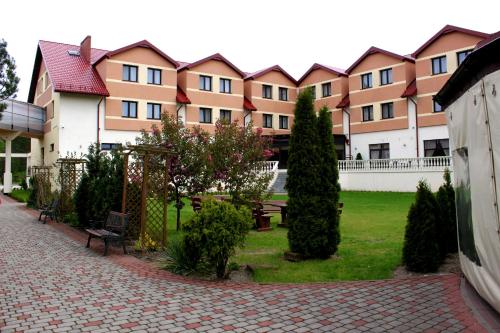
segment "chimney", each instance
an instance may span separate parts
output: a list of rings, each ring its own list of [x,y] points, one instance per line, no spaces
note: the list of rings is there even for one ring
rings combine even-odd
[[[85,39],[81,42],[80,47],[80,54],[86,61],[90,63],[91,51],[91,36],[89,35],[85,37]]]

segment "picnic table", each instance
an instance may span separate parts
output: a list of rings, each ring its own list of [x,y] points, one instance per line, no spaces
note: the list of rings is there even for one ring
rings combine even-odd
[[[270,200],[264,202],[264,211],[271,213],[276,212],[280,212],[281,214],[281,223],[278,224],[278,227],[288,227],[287,208],[287,202],[284,200]],[[276,207],[278,209],[270,209],[266,206]]]

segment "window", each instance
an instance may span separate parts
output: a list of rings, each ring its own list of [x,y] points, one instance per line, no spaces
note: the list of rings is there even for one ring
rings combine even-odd
[[[432,74],[434,75],[444,73],[448,72],[447,71],[447,63],[446,56],[440,56],[442,57],[433,58],[432,61]]]
[[[380,85],[385,85],[393,83],[392,72],[392,68],[388,68],[390,69],[385,69],[380,71]]]
[[[288,129],[288,116],[281,116],[280,114],[279,119],[279,128],[282,129]]]
[[[372,73],[369,73],[361,75],[361,88],[363,89],[372,88]]]
[[[381,144],[370,144],[369,147],[370,159],[390,159],[389,143],[383,143]]]
[[[120,143],[101,143],[101,150],[108,151],[113,150],[117,150],[121,148],[122,146],[122,144]]]
[[[136,66],[127,65],[123,65],[123,70],[122,77],[123,81],[138,82],[138,67]]]
[[[393,102],[389,102],[391,103],[385,103],[381,104],[382,114],[382,119],[385,119],[394,118],[393,106]]]
[[[162,85],[161,84],[161,71],[160,69],[148,68],[148,84]]]
[[[199,122],[202,123],[211,123],[212,121],[212,109],[208,108],[200,108],[199,111]]]
[[[220,119],[225,121],[229,123],[231,122],[231,110],[227,110],[221,109],[220,112]]]
[[[311,91],[313,100],[314,99],[316,99],[316,86],[310,86],[309,88]]]
[[[53,152],[55,148],[55,144],[53,143],[51,143],[50,146],[50,152]]]
[[[424,140],[424,156],[426,157],[447,156],[449,155],[449,139],[436,139],[434,140]]]
[[[473,50],[465,50],[467,51],[462,51],[457,53],[457,62],[460,66],[465,59],[472,51]]]
[[[208,76],[200,75],[199,88],[201,90],[208,91],[212,91],[212,77]]]
[[[363,121],[372,121],[373,119],[373,106],[371,105],[367,106],[363,106],[362,109],[362,113]]]
[[[284,101],[288,101],[288,88],[280,87],[279,88],[279,100]]]
[[[263,127],[266,128],[272,128],[273,126],[273,116],[270,114],[263,114]]]
[[[161,104],[151,103],[147,103],[147,119],[157,119],[157,120],[161,119]]]
[[[326,97],[331,96],[331,82],[322,84],[322,97]]]
[[[263,85],[262,88],[262,97],[268,99],[272,99],[272,86],[268,85]]]
[[[232,80],[228,79],[221,78],[220,81],[220,92],[223,93],[231,93],[231,81]]]
[[[436,112],[441,112],[443,111],[441,105],[439,103],[434,100],[433,101],[433,111]]]
[[[137,118],[137,102],[129,101],[123,101],[122,104],[122,117],[129,118]]]
[[[48,72],[46,72],[44,76],[44,81],[43,79],[44,85],[44,90],[46,90],[48,88],[49,84]]]

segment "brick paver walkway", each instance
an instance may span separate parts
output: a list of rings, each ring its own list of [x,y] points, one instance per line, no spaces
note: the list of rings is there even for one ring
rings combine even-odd
[[[230,284],[190,281],[159,270],[130,256],[114,255],[104,258],[100,253],[86,249],[81,242],[67,236],[52,226],[40,224],[32,215],[15,204],[4,200],[0,205],[0,332],[61,332],[65,331],[120,332],[202,332],[247,332],[435,332],[484,331],[464,304],[459,292],[459,277],[452,275],[395,280],[305,285],[284,285]]]

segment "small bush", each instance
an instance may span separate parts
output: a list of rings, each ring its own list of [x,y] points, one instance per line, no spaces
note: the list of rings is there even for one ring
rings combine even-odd
[[[23,190],[27,190],[28,189],[28,185],[26,181],[26,180],[25,176],[22,180],[20,185]]]
[[[411,206],[408,215],[408,221],[406,227],[403,251],[403,262],[409,271],[425,273],[430,272],[435,272],[438,268],[441,262],[441,257],[439,251],[436,227],[436,219],[437,203],[435,198],[428,185],[425,181],[420,181],[417,188],[416,201]]]
[[[189,254],[186,250],[186,246],[183,238],[176,238],[170,241],[165,253],[166,263],[165,268],[174,273],[184,275],[188,275],[196,271],[202,270],[199,260],[193,260]]]
[[[66,223],[73,227],[78,228],[80,225],[78,218],[78,216],[76,213],[72,212],[73,213],[68,213],[64,215],[64,223]]]
[[[449,253],[456,253],[458,249],[457,234],[456,209],[455,204],[455,194],[454,189],[451,183],[451,178],[449,170],[447,168],[443,176],[445,181],[436,194],[436,198],[438,206],[437,217],[438,217],[437,222],[438,244],[442,258],[444,258]]]
[[[356,158],[354,159],[359,160],[363,160],[361,153],[358,152],[356,155]]]
[[[225,202],[218,202],[212,199],[203,202],[201,211],[193,216],[193,218],[182,228],[185,232],[184,240],[185,252],[190,254],[195,260],[197,255],[201,261],[205,260],[215,271],[218,278],[223,278],[226,274],[226,268],[229,258],[234,254],[236,247],[244,245],[245,237],[252,225],[252,218],[250,210],[243,206],[237,209],[229,203]]]

